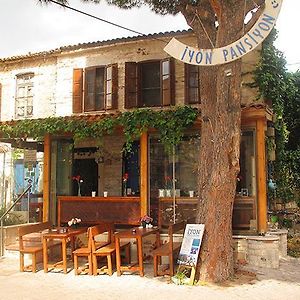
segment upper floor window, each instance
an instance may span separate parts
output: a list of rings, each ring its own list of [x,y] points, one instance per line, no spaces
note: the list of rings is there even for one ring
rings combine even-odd
[[[175,103],[174,94],[174,67],[173,60],[168,59],[135,63],[136,62],[127,62],[125,66],[125,108],[161,106],[171,105]]]
[[[32,116],[33,114],[33,80],[34,74],[32,73],[25,73],[27,74],[23,74],[17,75],[16,83],[17,87],[16,93],[15,112],[15,117],[18,118],[27,118]]]
[[[200,103],[200,93],[199,74],[199,67],[195,65],[187,64],[185,64],[185,103],[188,104],[195,104]]]
[[[77,113],[95,111],[117,108],[117,94],[118,90],[117,81],[117,65],[111,65],[107,66],[103,66],[89,67],[85,69],[74,69],[73,80],[73,112]]]

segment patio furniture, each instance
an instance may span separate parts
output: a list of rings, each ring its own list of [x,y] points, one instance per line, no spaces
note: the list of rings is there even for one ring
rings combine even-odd
[[[47,273],[49,268],[59,268],[63,269],[64,273],[67,274],[67,244],[70,240],[71,243],[72,253],[75,249],[75,240],[77,235],[84,233],[88,229],[84,228],[76,228],[78,229],[70,228],[66,228],[58,227],[60,228],[51,229],[46,232],[42,234],[43,244],[43,254],[44,268],[44,272]],[[48,254],[47,250],[49,243],[53,243],[53,240],[61,240],[62,248],[62,261],[52,264],[48,264]]]
[[[144,228],[136,227],[129,230],[119,232],[115,234],[116,250],[117,275],[120,276],[124,271],[135,272],[139,272],[140,276],[144,276],[143,255],[142,239],[147,236],[152,234],[156,234],[156,247],[158,247],[160,243],[160,236],[158,227],[148,228]],[[138,262],[134,264],[128,265],[130,266],[121,265],[121,245],[122,247],[121,239],[136,239],[137,251],[137,258]]]
[[[19,245],[20,259],[20,272],[29,271],[36,272],[37,258],[38,254],[42,254],[43,250],[41,231],[42,231],[51,227],[50,222],[45,222],[43,223],[26,225],[18,228]],[[24,266],[24,254],[31,254],[32,264],[28,266]],[[50,248],[61,245],[60,241],[53,241],[47,244],[46,252]]]
[[[91,275],[92,275],[92,254],[91,250],[90,243],[88,243],[87,247],[85,247],[79,248],[74,251],[73,250],[74,268],[75,275],[77,275],[81,273],[80,268],[79,270],[78,258],[81,257],[87,257],[88,259],[88,274]]]
[[[74,267],[74,269],[75,275],[79,275],[83,272],[83,268],[79,266],[79,257],[86,257],[88,261],[88,274],[91,275],[93,274],[92,252],[92,243],[91,243],[89,235],[90,235],[90,231],[88,228],[87,233],[87,244],[84,246],[77,249],[73,251]],[[95,248],[103,247],[103,246],[107,245],[108,242],[103,241],[105,242],[95,242]]]
[[[89,242],[91,246],[92,252],[93,275],[97,275],[99,273],[104,272],[111,276],[113,271],[113,266],[112,257],[116,252],[115,235],[114,237],[115,228],[112,223],[104,223],[99,225],[91,227],[88,230],[89,238]],[[125,242],[120,244],[119,243],[119,248],[125,250],[125,258],[129,263],[131,258],[130,255],[130,242]],[[99,243],[97,242],[96,237],[102,234],[107,233],[107,241],[106,245],[99,247]],[[98,268],[98,264],[97,259],[99,257],[105,257],[108,265],[101,268]]]
[[[167,275],[173,276],[174,274],[174,254],[178,253],[180,249],[181,243],[182,242],[174,242],[174,234],[176,233],[184,230],[186,223],[187,222],[181,222],[179,223],[171,224],[168,229],[168,242],[153,250],[153,258],[154,272],[154,276],[158,276]],[[162,256],[167,256],[169,260],[169,268],[163,271],[159,271],[159,267],[161,259]]]

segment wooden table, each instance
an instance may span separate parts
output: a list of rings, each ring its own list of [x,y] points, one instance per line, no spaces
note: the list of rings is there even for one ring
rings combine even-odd
[[[143,252],[142,241],[143,237],[153,234],[156,234],[156,246],[158,247],[160,244],[160,235],[158,227],[148,228],[144,228],[136,227],[129,230],[119,232],[115,234],[116,252],[117,275],[119,276],[125,271],[135,272],[138,271],[140,276],[144,276],[143,256]],[[120,241],[122,239],[136,239],[137,249],[137,254],[138,262],[135,264],[127,266],[121,266],[120,242]]]
[[[69,240],[71,242],[72,254],[75,249],[75,239],[77,235],[84,233],[88,229],[84,228],[80,228],[76,229],[70,228],[63,228],[59,227],[61,228],[50,229],[42,233],[43,247],[43,256],[44,272],[47,273],[49,268],[62,268],[65,274],[67,273],[67,244]],[[47,249],[48,249],[47,245],[49,241],[54,240],[54,239],[59,240],[61,240],[62,244],[62,261],[58,262],[54,264],[49,264],[48,261],[48,253]]]

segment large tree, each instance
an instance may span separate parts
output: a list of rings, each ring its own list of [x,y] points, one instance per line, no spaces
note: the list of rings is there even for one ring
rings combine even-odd
[[[208,281],[221,281],[230,277],[233,273],[232,222],[232,213],[236,187],[236,179],[239,172],[240,129],[241,119],[241,60],[223,65],[212,67],[200,67],[201,95],[201,147],[199,155],[199,200],[197,222],[205,224],[205,233],[200,256],[200,279]],[[158,14],[174,14],[181,13],[185,18],[188,24],[193,30],[197,38],[199,48],[221,47],[232,43],[240,38],[251,24],[255,21],[264,4],[265,0],[183,0],[179,1],[159,0],[105,0],[110,4],[123,8],[129,8],[143,5],[147,5]],[[252,13],[252,19],[245,28],[244,19],[248,12],[252,11],[255,7],[259,9]],[[100,2],[100,0],[82,0],[86,2]],[[68,3],[64,0],[56,0],[62,3]],[[49,0],[39,0],[43,2],[49,2]]]

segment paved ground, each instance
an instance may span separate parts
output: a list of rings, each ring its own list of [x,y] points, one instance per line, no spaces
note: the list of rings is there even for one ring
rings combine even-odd
[[[245,272],[235,280],[219,286],[215,285],[193,286],[178,286],[170,283],[168,278],[153,278],[152,273],[152,265],[146,266],[146,276],[142,278],[137,275],[124,275],[117,278],[116,273],[111,277],[106,275],[92,276],[85,275],[75,276],[72,270],[67,275],[57,272],[51,272],[46,274],[41,270],[35,274],[31,273],[22,273],[18,271],[19,263],[18,257],[5,257],[0,260],[0,300],[27,300],[44,299],[57,300],[102,299],[100,300],[113,299],[147,300],[164,299],[180,300],[199,299],[220,299],[224,300],[247,299],[279,300],[291,299],[295,300],[300,299],[300,262],[296,260],[286,260],[282,261],[278,270],[264,269],[246,269],[249,271],[257,273],[257,279]]]

